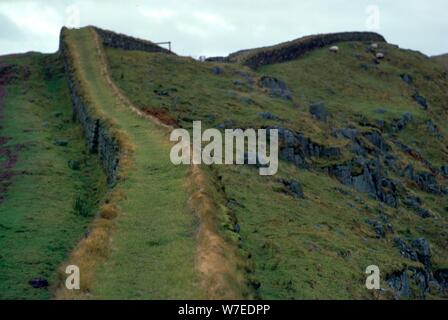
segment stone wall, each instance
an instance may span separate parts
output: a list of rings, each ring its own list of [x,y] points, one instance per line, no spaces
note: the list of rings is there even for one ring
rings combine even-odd
[[[342,33],[338,33],[309,36],[288,42],[283,43],[275,46],[250,50],[243,50],[229,55],[228,60],[232,62],[240,62],[253,69],[257,69],[261,66],[271,64],[284,62],[296,59],[304,54],[313,50],[343,42],[353,41],[368,42],[386,42],[383,36],[372,32],[346,32]]]
[[[92,27],[97,33],[103,41],[103,45],[114,48],[122,49],[127,50],[134,50],[150,52],[161,52],[169,54],[173,54],[172,52],[152,42],[146,40],[140,39],[106,30],[96,27]]]
[[[114,185],[116,181],[120,155],[120,150],[118,141],[112,134],[108,126],[104,120],[99,117],[94,115],[93,108],[82,95],[80,85],[74,74],[72,62],[66,41],[64,35],[64,27],[61,32],[60,41],[60,46],[59,51],[65,66],[71,98],[73,110],[73,116],[75,120],[78,120],[83,128],[89,151],[93,153],[98,153],[102,164],[107,176],[108,185]]]

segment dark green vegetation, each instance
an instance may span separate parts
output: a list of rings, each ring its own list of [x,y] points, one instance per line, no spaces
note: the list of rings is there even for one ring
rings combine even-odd
[[[446,67],[448,71],[448,54],[443,54],[445,55],[434,56],[431,58],[445,66],[445,69]]]
[[[446,132],[448,84],[443,68],[420,53],[402,50],[389,44],[381,44],[378,50],[385,54],[385,59],[377,60],[370,43],[349,42],[339,44],[340,51],[336,55],[325,48],[309,53],[297,60],[265,66],[254,71],[235,63],[198,62],[188,58],[164,55],[159,53],[130,52],[114,49],[106,49],[113,78],[137,106],[167,122],[190,128],[193,120],[202,120],[203,127],[238,128],[279,126],[310,138],[313,146],[337,148],[341,153],[332,155],[304,154],[306,165],[293,166],[284,153],[279,174],[273,177],[260,177],[257,170],[247,166],[231,167],[219,166],[212,170],[228,201],[228,208],[237,218],[241,236],[240,249],[251,264],[247,275],[262,298],[373,298],[372,293],[365,289],[365,268],[372,264],[378,265],[382,273],[382,286],[387,290],[376,297],[389,298],[396,296],[401,298],[440,297],[439,284],[425,282],[430,289],[419,290],[416,278],[424,270],[423,259],[410,259],[399,246],[400,240],[409,243],[422,238],[430,244],[432,271],[441,273],[448,267],[447,250],[447,214],[448,203],[446,194],[425,192],[415,179],[405,177],[404,168],[410,163],[416,172],[440,171],[440,167],[447,164]],[[358,192],[367,186],[342,186],[341,166],[358,161],[371,161],[378,158],[383,172],[370,177],[379,181],[374,192]],[[432,218],[423,218],[416,213],[417,207],[406,204],[410,197],[418,197],[425,209],[431,212]],[[352,141],[337,133],[342,129],[359,134],[360,155],[352,150]],[[321,122],[310,114],[310,104],[323,103],[327,119]],[[304,190],[304,199],[298,197],[285,186],[284,180],[297,180]],[[364,164],[352,164],[350,175],[353,180],[370,174]],[[410,275],[408,280],[396,280],[404,269]],[[446,179],[439,173],[436,181],[446,188]],[[396,289],[403,283],[409,284],[410,289]],[[389,158],[394,160],[394,166],[385,164]],[[390,183],[384,188],[380,183]],[[388,290],[395,285],[395,291]],[[300,143],[294,147],[301,149]]]
[[[0,225],[0,299],[45,299],[51,297],[51,287],[57,284],[57,268],[65,260],[72,249],[83,236],[86,228],[96,211],[96,207],[105,190],[105,179],[97,159],[87,152],[82,132],[79,126],[71,120],[72,111],[62,63],[57,54],[45,55],[34,53],[0,58],[2,72],[2,88],[6,94],[0,103],[2,116],[0,123],[1,147],[0,170],[1,180]],[[50,287],[35,289],[28,282],[33,279],[47,280]]]

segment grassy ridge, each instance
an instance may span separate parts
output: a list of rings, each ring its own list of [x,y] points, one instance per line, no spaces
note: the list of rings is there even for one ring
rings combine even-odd
[[[111,119],[117,127],[127,135],[134,145],[132,164],[123,181],[119,182],[117,187],[123,195],[120,204],[121,214],[115,219],[110,253],[106,262],[98,267],[91,288],[91,298],[149,299],[196,298],[202,297],[198,286],[198,275],[194,273],[195,241],[195,223],[192,215],[186,210],[188,195],[185,185],[186,167],[173,167],[169,159],[170,148],[167,137],[153,124],[146,120],[137,116],[117,101],[101,73],[100,64],[90,29],[86,28],[69,32],[69,40],[79,58],[79,66],[88,94],[97,107]]]
[[[88,224],[95,212],[99,201],[105,190],[105,177],[96,158],[90,155],[86,149],[81,128],[71,121],[71,105],[62,63],[57,55],[30,54],[3,60],[9,64],[15,64],[29,71],[29,79],[19,79],[7,87],[7,94],[4,103],[4,116],[0,135],[11,137],[6,146],[22,145],[19,151],[17,165],[10,170],[16,173],[0,207],[0,299],[46,299],[52,297],[49,289],[33,289],[28,282],[34,278],[47,279],[52,287],[57,283],[57,267],[66,259],[68,254],[83,235]],[[68,164],[71,159],[79,163],[79,170],[72,170]],[[83,212],[76,211],[74,205],[77,200],[83,205]],[[68,147],[58,146],[53,143],[58,140],[67,141]]]

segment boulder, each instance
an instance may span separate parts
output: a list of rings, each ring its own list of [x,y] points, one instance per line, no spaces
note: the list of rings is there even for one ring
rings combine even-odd
[[[329,115],[326,106],[322,103],[315,103],[310,105],[309,110],[310,114],[319,121],[326,122]]]
[[[425,110],[429,109],[428,108],[428,104],[426,98],[422,96],[418,93],[417,92],[413,94],[412,98]]]
[[[391,125],[393,130],[398,132],[404,130],[409,123],[413,121],[413,115],[409,112],[404,112],[401,118],[397,118],[392,120],[392,124]]]
[[[443,291],[448,291],[448,269],[439,269],[434,272],[434,277],[440,286]]]
[[[389,285],[393,291],[396,299],[424,299],[430,290],[430,282],[431,276],[430,272],[421,268],[409,267],[401,271],[394,272],[393,274],[386,276],[386,280]]]
[[[448,178],[448,165],[443,165],[445,166],[442,166],[440,170],[442,174],[443,175]]]
[[[334,136],[338,138],[343,138],[348,139],[354,141],[358,135],[359,133],[357,129],[351,128],[340,128],[342,129],[333,130]]]
[[[212,73],[215,75],[220,75],[224,73],[222,72],[224,72],[222,68],[216,66],[212,68]]]
[[[412,76],[411,76],[408,74],[401,74],[400,76],[402,80],[406,83],[410,85],[413,83],[413,79]]]
[[[271,96],[280,98],[284,100],[292,100],[292,95],[291,93],[284,82],[278,79],[273,77],[263,76],[260,80],[260,85],[265,88],[269,90]]]
[[[259,112],[258,115],[262,118],[266,120],[279,120],[279,118],[278,117],[274,115],[269,112]]]
[[[413,248],[414,248],[417,255],[419,261],[424,265],[426,270],[431,270],[431,251],[429,243],[426,239],[422,238],[418,238],[418,239],[413,240],[411,244]]]
[[[284,187],[286,192],[291,195],[295,198],[304,198],[303,188],[302,187],[300,183],[296,180],[290,180],[282,179],[281,181]]]
[[[49,283],[47,279],[41,278],[34,278],[29,281],[29,284],[34,288],[38,289],[43,288],[47,288],[49,285]]]
[[[403,240],[401,238],[395,237],[394,240],[394,246],[398,248],[400,252],[401,255],[409,259],[414,261],[418,261],[418,255],[416,251]]]
[[[381,151],[383,152],[387,152],[390,151],[390,147],[383,138],[380,132],[376,131],[372,131],[374,132],[368,132],[363,134],[366,139]]]

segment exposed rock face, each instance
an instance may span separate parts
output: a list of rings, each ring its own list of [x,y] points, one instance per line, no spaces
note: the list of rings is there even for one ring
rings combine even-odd
[[[426,192],[438,195],[446,194],[447,190],[440,185],[439,184],[434,174],[430,172],[415,172],[412,165],[407,165],[403,171],[403,176],[412,181],[416,183],[419,187],[421,189]]]
[[[310,105],[309,111],[311,115],[318,120],[324,122],[326,122],[329,115],[328,111],[326,107],[323,103],[315,103]]]
[[[404,298],[412,298],[425,299],[426,295],[431,292],[438,293],[448,292],[448,269],[433,270],[431,259],[432,256],[429,242],[423,238],[418,238],[411,241],[407,242],[399,238],[394,238],[394,244],[399,250],[402,256],[414,261],[419,262],[423,265],[423,268],[409,267],[401,271],[394,272],[386,277],[386,281],[393,290],[397,299]]]
[[[106,173],[109,185],[114,185],[116,181],[120,154],[118,142],[111,134],[106,123],[101,119],[93,115],[92,109],[81,95],[78,81],[74,78],[70,57],[67,51],[68,49],[64,39],[64,29],[61,30],[60,50],[65,66],[68,77],[68,84],[70,91],[73,109],[73,117],[80,122],[84,130],[88,148],[90,152],[99,154],[103,167]]]
[[[298,198],[304,198],[304,195],[302,187],[300,183],[296,180],[290,180],[282,179],[281,181],[285,189],[285,192],[291,194],[293,197]]]
[[[150,52],[161,52],[169,54],[173,54],[172,52],[166,49],[161,47],[156,44],[146,40],[136,38],[106,30],[96,27],[91,27],[95,30],[102,40],[104,45],[109,47],[122,49],[127,50],[136,50]]]
[[[390,151],[390,147],[385,141],[380,133],[376,131],[372,131],[374,132],[367,132],[363,134],[366,139],[381,151],[383,152],[387,152]]]
[[[423,218],[428,218],[432,216],[431,212],[428,210],[422,207],[422,203],[420,198],[411,196],[408,196],[410,197],[406,197],[403,201],[403,204],[414,211],[416,214]]]
[[[428,108],[428,104],[426,98],[422,96],[418,93],[417,92],[412,96],[415,101],[425,110],[429,109]]]
[[[269,112],[259,112],[258,114],[262,119],[269,120],[279,120],[279,117],[276,116]]]
[[[444,138],[443,134],[441,134],[438,128],[437,124],[434,123],[433,120],[428,120],[426,124],[427,128],[430,132],[431,133],[436,136],[437,139],[441,140],[445,139]]]
[[[448,178],[448,165],[443,165],[445,166],[442,166],[440,170],[442,174],[443,175]]]
[[[276,78],[264,76],[260,79],[260,84],[262,87],[267,88],[270,92],[271,96],[277,97],[286,100],[292,100],[292,96],[285,83],[282,81]]]
[[[341,154],[340,149],[332,147],[326,147],[315,143],[301,133],[297,133],[281,127],[272,127],[267,129],[277,129],[280,143],[280,156],[300,167],[306,167],[307,165],[306,159],[311,157],[320,158],[338,158]]]
[[[385,203],[391,207],[397,207],[398,203],[397,187],[395,182],[384,176],[381,163],[378,159],[368,160],[360,156],[358,158],[343,165],[337,165],[327,168],[329,173],[345,185],[352,187],[358,191],[369,194],[373,198]]]
[[[296,59],[304,54],[313,50],[341,42],[352,41],[385,42],[386,40],[380,34],[369,32],[346,32],[342,33],[338,33],[328,34],[309,36],[281,44],[272,47],[249,50],[243,50],[229,55],[228,60],[231,61],[235,61],[242,60],[245,65],[253,69],[257,69],[261,66],[271,64],[284,62]]]
[[[412,76],[411,76],[408,74],[401,74],[400,76],[404,82],[410,85],[413,83],[413,79]]]
[[[401,118],[399,118],[393,119],[391,126],[393,130],[394,131],[398,132],[404,130],[409,123],[413,121],[413,117],[411,113],[407,112],[403,114]]]
[[[402,299],[411,298],[424,299],[429,289],[429,282],[428,275],[423,269],[419,268],[408,268],[404,270],[396,272],[388,276],[386,280],[390,287],[393,289],[396,299]],[[412,289],[415,287],[416,289]]]

